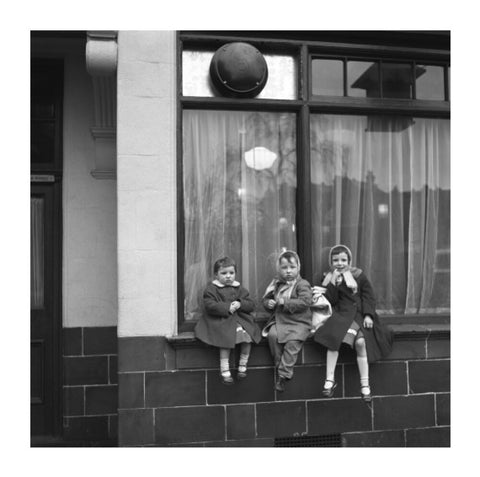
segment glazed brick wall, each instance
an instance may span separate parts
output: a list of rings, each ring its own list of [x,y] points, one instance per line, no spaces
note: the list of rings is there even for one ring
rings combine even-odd
[[[342,446],[359,447],[421,447],[441,447],[450,445],[450,342],[448,330],[431,330],[413,326],[396,332],[394,350],[388,359],[371,365],[370,376],[374,399],[369,405],[360,398],[358,374],[354,351],[342,349],[336,371],[337,386],[334,399],[324,399],[321,394],[325,370],[325,349],[310,340],[306,342],[295,368],[294,379],[288,383],[284,394],[274,391],[274,372],[268,347],[265,341],[252,348],[248,377],[232,386],[223,386],[218,375],[218,350],[201,344],[190,335],[168,340],[160,337],[119,338],[119,421],[118,442],[120,446],[222,446],[249,447],[273,446],[277,437],[323,436],[330,434],[341,434]],[[238,349],[231,365],[238,362]]]
[[[63,439],[79,445],[101,445],[110,446],[117,445],[118,423],[117,332],[117,327],[95,327],[81,328],[63,328],[63,365],[64,371],[63,390],[64,394],[63,405]]]

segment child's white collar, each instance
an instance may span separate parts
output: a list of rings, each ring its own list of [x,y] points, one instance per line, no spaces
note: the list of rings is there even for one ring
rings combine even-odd
[[[225,287],[225,285],[221,283],[221,282],[216,279],[212,281],[213,284],[218,287],[221,288]],[[237,281],[234,281],[231,286],[235,287],[239,287],[240,285],[241,284]]]

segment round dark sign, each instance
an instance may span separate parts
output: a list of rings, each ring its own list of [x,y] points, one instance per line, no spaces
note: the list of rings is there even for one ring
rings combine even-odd
[[[210,68],[210,76],[214,85],[221,94],[225,96],[242,97],[255,97],[261,92],[265,85],[268,77],[268,68],[264,57],[257,49],[248,43],[238,42],[233,42],[223,46],[216,51],[211,61]]]

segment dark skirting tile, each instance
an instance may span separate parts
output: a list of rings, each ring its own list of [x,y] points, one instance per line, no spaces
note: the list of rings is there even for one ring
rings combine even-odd
[[[274,401],[274,373],[272,368],[249,368],[247,377],[242,380],[237,380],[235,371],[231,370],[235,381],[234,385],[227,386],[222,383],[219,374],[219,370],[207,371],[207,404],[214,404],[247,403],[270,401]]]
[[[450,358],[451,354],[451,344],[450,339],[431,338],[427,342],[427,349],[428,359],[439,358]]]
[[[140,408],[145,408],[144,389],[144,373],[121,373],[119,376],[119,409]]]
[[[96,416],[94,417],[69,417],[64,420],[63,436],[67,440],[103,441],[108,440],[108,416]]]
[[[410,429],[406,431],[406,441],[407,447],[450,447],[451,443],[450,436],[450,427],[431,427],[433,428],[421,429]]]
[[[109,417],[109,439],[111,439],[117,441],[118,439],[118,415],[112,415],[107,417]]]
[[[285,391],[282,393],[277,393],[277,400],[291,400],[314,399],[322,398],[322,393],[325,377],[325,366],[300,366],[295,368],[292,380],[286,382]],[[338,385],[335,391],[336,396],[342,396],[342,377],[342,366],[338,366],[336,370],[336,378],[338,382]]]
[[[155,443],[161,445],[168,444],[194,442],[217,441],[225,441],[225,410],[223,406],[199,406],[197,407],[161,408],[155,410]]]
[[[281,402],[258,404],[256,405],[257,421],[257,437],[288,437],[297,434],[302,434],[306,432],[306,413],[304,401],[297,401],[293,402]]]
[[[118,385],[109,385],[107,386],[86,386],[85,391],[85,403],[86,415],[116,414],[118,411]]]
[[[108,355],[109,363],[109,383],[112,384],[118,384],[118,359],[116,355],[110,355],[109,357]]]
[[[408,364],[409,370],[409,375],[410,393],[441,392],[450,392],[450,360],[428,360],[426,361],[413,361]]]
[[[154,444],[154,440],[153,409],[140,409],[138,410],[119,410],[118,415],[118,432],[119,446],[138,446]]]
[[[205,391],[206,382],[205,371],[164,371],[166,372],[145,373],[145,395],[146,407],[188,406],[206,404]]]
[[[437,424],[438,426],[450,425],[450,393],[446,393],[444,394],[436,394],[436,402]]]
[[[398,430],[394,431],[376,431],[370,432],[348,433],[342,435],[342,442],[344,447],[405,447],[405,438],[403,430]]]
[[[74,328],[63,328],[63,356],[77,356],[82,355],[83,350],[82,347],[82,328],[78,327]]]
[[[64,385],[79,385],[102,384],[108,384],[108,356],[99,356],[97,357],[65,357],[63,361],[64,365]]]
[[[117,354],[117,327],[86,327],[84,330],[84,355],[92,355]]]
[[[177,369],[188,369],[211,368],[219,367],[219,353],[218,349],[210,346],[203,345],[199,343],[188,347],[179,347],[175,349],[175,360]]]
[[[426,359],[426,339],[395,339],[393,345],[392,351],[385,360],[397,360],[420,359]]]
[[[63,388],[64,392],[64,401],[63,416],[82,416],[85,414],[84,409],[84,386],[77,386],[73,387],[67,386]]]
[[[131,337],[127,338],[118,338],[118,372],[143,371],[163,371],[166,367],[166,360],[165,356],[166,342],[165,338],[161,337]]]
[[[319,435],[358,431],[372,431],[372,414],[370,406],[365,403],[360,399],[323,399],[325,400],[307,402],[307,410],[309,435]]]
[[[376,362],[369,365],[369,379],[372,395],[377,396],[401,394],[407,394],[408,390],[407,383],[407,368],[405,363],[401,362]],[[360,381],[357,363],[344,366],[345,380],[345,396],[350,397],[356,397],[360,396]]]
[[[255,439],[255,406],[253,405],[235,405],[227,406],[227,440],[250,439]]]
[[[373,402],[374,406],[374,430],[387,429],[401,429],[421,427],[430,427],[435,425],[434,399],[434,395],[423,395],[413,396],[394,396],[390,397],[374,398]]]

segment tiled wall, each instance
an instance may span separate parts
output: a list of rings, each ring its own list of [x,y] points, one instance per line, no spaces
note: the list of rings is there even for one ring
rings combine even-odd
[[[64,367],[63,436],[66,441],[78,442],[83,444],[88,443],[92,445],[117,445],[118,384],[117,373],[117,327],[95,327],[79,328],[64,328],[64,353],[63,363]]]
[[[321,393],[325,370],[325,350],[313,342],[306,342],[292,380],[283,394],[276,393],[271,357],[265,342],[253,347],[248,378],[231,386],[224,386],[219,380],[217,350],[202,345],[190,336],[169,340],[162,338],[120,338],[119,343],[119,446],[273,446],[276,437],[341,434],[343,446],[450,446],[450,341],[448,332],[424,330],[397,331],[394,349],[388,360],[371,365],[370,377],[374,399],[369,406],[359,396],[359,380],[354,353],[347,349],[342,351],[336,373],[339,384],[333,399],[323,399]]]

